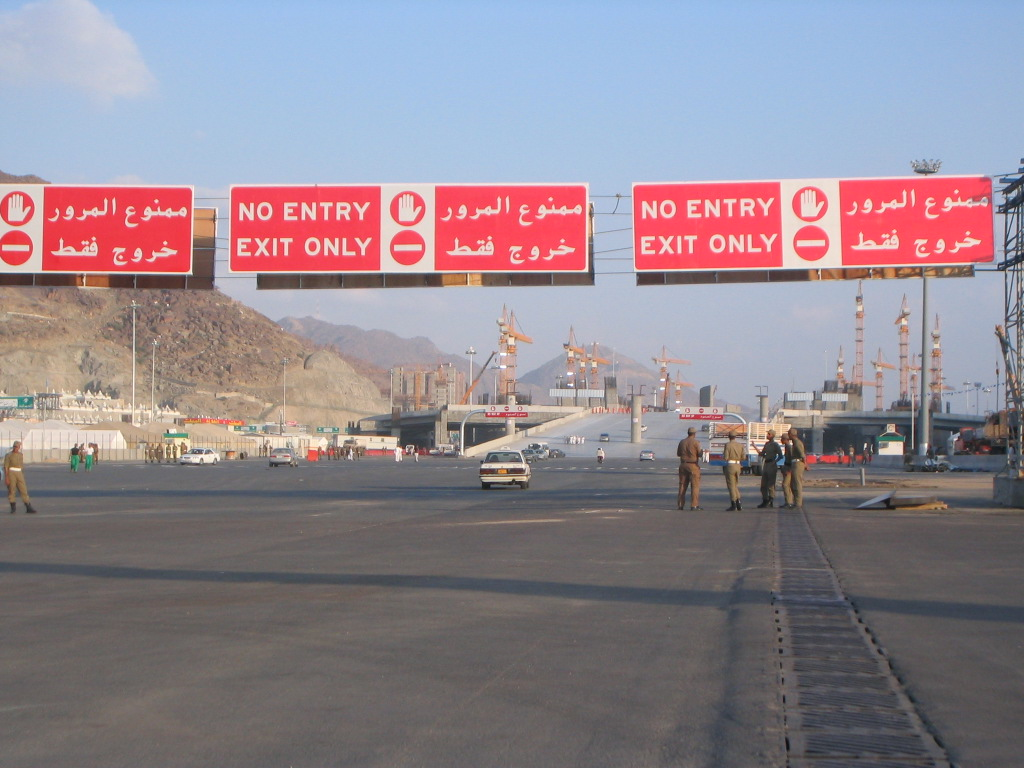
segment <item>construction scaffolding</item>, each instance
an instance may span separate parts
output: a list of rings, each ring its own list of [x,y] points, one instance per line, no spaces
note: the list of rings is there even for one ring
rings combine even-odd
[[[995,330],[1003,351],[1006,376],[1006,407],[1009,413],[1008,471],[1012,478],[1022,479],[1022,448],[1020,418],[1024,405],[1020,383],[1020,379],[1024,350],[1024,157],[1016,173],[1001,177],[1003,202],[996,211],[1004,215],[1004,259],[997,267],[1004,272],[1004,298],[1005,322]]]

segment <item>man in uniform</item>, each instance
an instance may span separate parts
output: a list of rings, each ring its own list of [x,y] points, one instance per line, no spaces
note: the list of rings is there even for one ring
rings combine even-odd
[[[783,454],[779,444],[775,442],[775,430],[767,430],[767,440],[762,449],[758,452],[761,460],[761,478],[760,489],[762,497],[762,502],[757,508],[767,508],[774,507],[774,500],[775,486],[777,477],[778,461]]]
[[[792,496],[791,500],[787,497],[787,508],[802,508],[802,497],[803,475],[806,468],[806,454],[803,442],[799,439],[798,431],[792,427],[789,431],[789,445],[786,452],[786,463],[790,465],[790,481]]]
[[[15,441],[10,452],[4,458],[3,468],[5,481],[8,487],[8,498],[10,505],[10,513],[14,514],[16,510],[16,495],[20,493],[26,508],[26,513],[35,514],[36,510],[32,507],[24,476],[23,466],[24,462],[24,456],[21,450],[22,442]]]
[[[677,449],[677,455],[680,459],[677,505],[678,509],[685,509],[685,498],[687,487],[691,488],[691,503],[690,510],[701,510],[699,503],[699,498],[701,471],[699,465],[702,454],[702,449],[699,441],[695,436],[697,430],[693,427],[689,427],[687,437],[679,442]]]
[[[742,444],[735,440],[735,431],[729,431],[728,440],[723,452],[723,471],[731,504],[727,511],[742,510],[739,487],[739,479],[744,452]]]

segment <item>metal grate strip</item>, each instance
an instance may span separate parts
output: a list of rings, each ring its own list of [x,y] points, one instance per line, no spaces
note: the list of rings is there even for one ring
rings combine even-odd
[[[949,758],[926,728],[897,680],[886,657],[849,603],[802,510],[780,510],[776,517],[776,569],[773,596],[778,636],[779,669],[786,726],[789,768],[927,768],[950,768]]]

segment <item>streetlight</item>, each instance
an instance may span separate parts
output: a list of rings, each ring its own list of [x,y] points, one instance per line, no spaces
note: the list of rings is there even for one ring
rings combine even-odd
[[[151,417],[150,422],[155,421],[155,362],[156,350],[159,345],[158,339],[152,339],[152,359],[151,382]]]
[[[928,278],[924,267],[922,267],[922,304],[921,389],[919,443],[918,455],[927,456],[931,435],[930,412],[930,398],[931,378],[930,369],[927,363],[929,351],[929,335],[927,327],[929,314]],[[941,160],[911,160],[911,166],[914,173],[927,176],[937,173],[942,165]]]
[[[131,408],[131,422],[134,426],[135,421],[136,399],[136,311],[142,306],[133,299],[128,308],[132,314],[132,385]]]
[[[287,365],[289,362],[289,358],[282,358],[282,406],[281,413],[280,434],[283,435],[286,421],[286,377]]]
[[[465,353],[469,358],[470,363],[469,372],[469,378],[467,381],[467,387],[466,392],[469,393],[469,389],[472,385],[473,377],[474,356],[476,355],[476,351],[474,347],[470,346]]]

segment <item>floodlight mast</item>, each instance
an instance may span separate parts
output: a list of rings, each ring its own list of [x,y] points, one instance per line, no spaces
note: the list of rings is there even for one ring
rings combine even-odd
[[[918,456],[927,456],[929,451],[931,435],[930,409],[931,405],[931,371],[925,361],[929,359],[930,347],[930,334],[926,323],[930,316],[929,305],[929,283],[926,268],[922,266],[922,300],[921,371],[920,426],[918,444]],[[918,174],[928,176],[938,172],[942,164],[941,160],[929,159],[911,161],[912,170]]]

